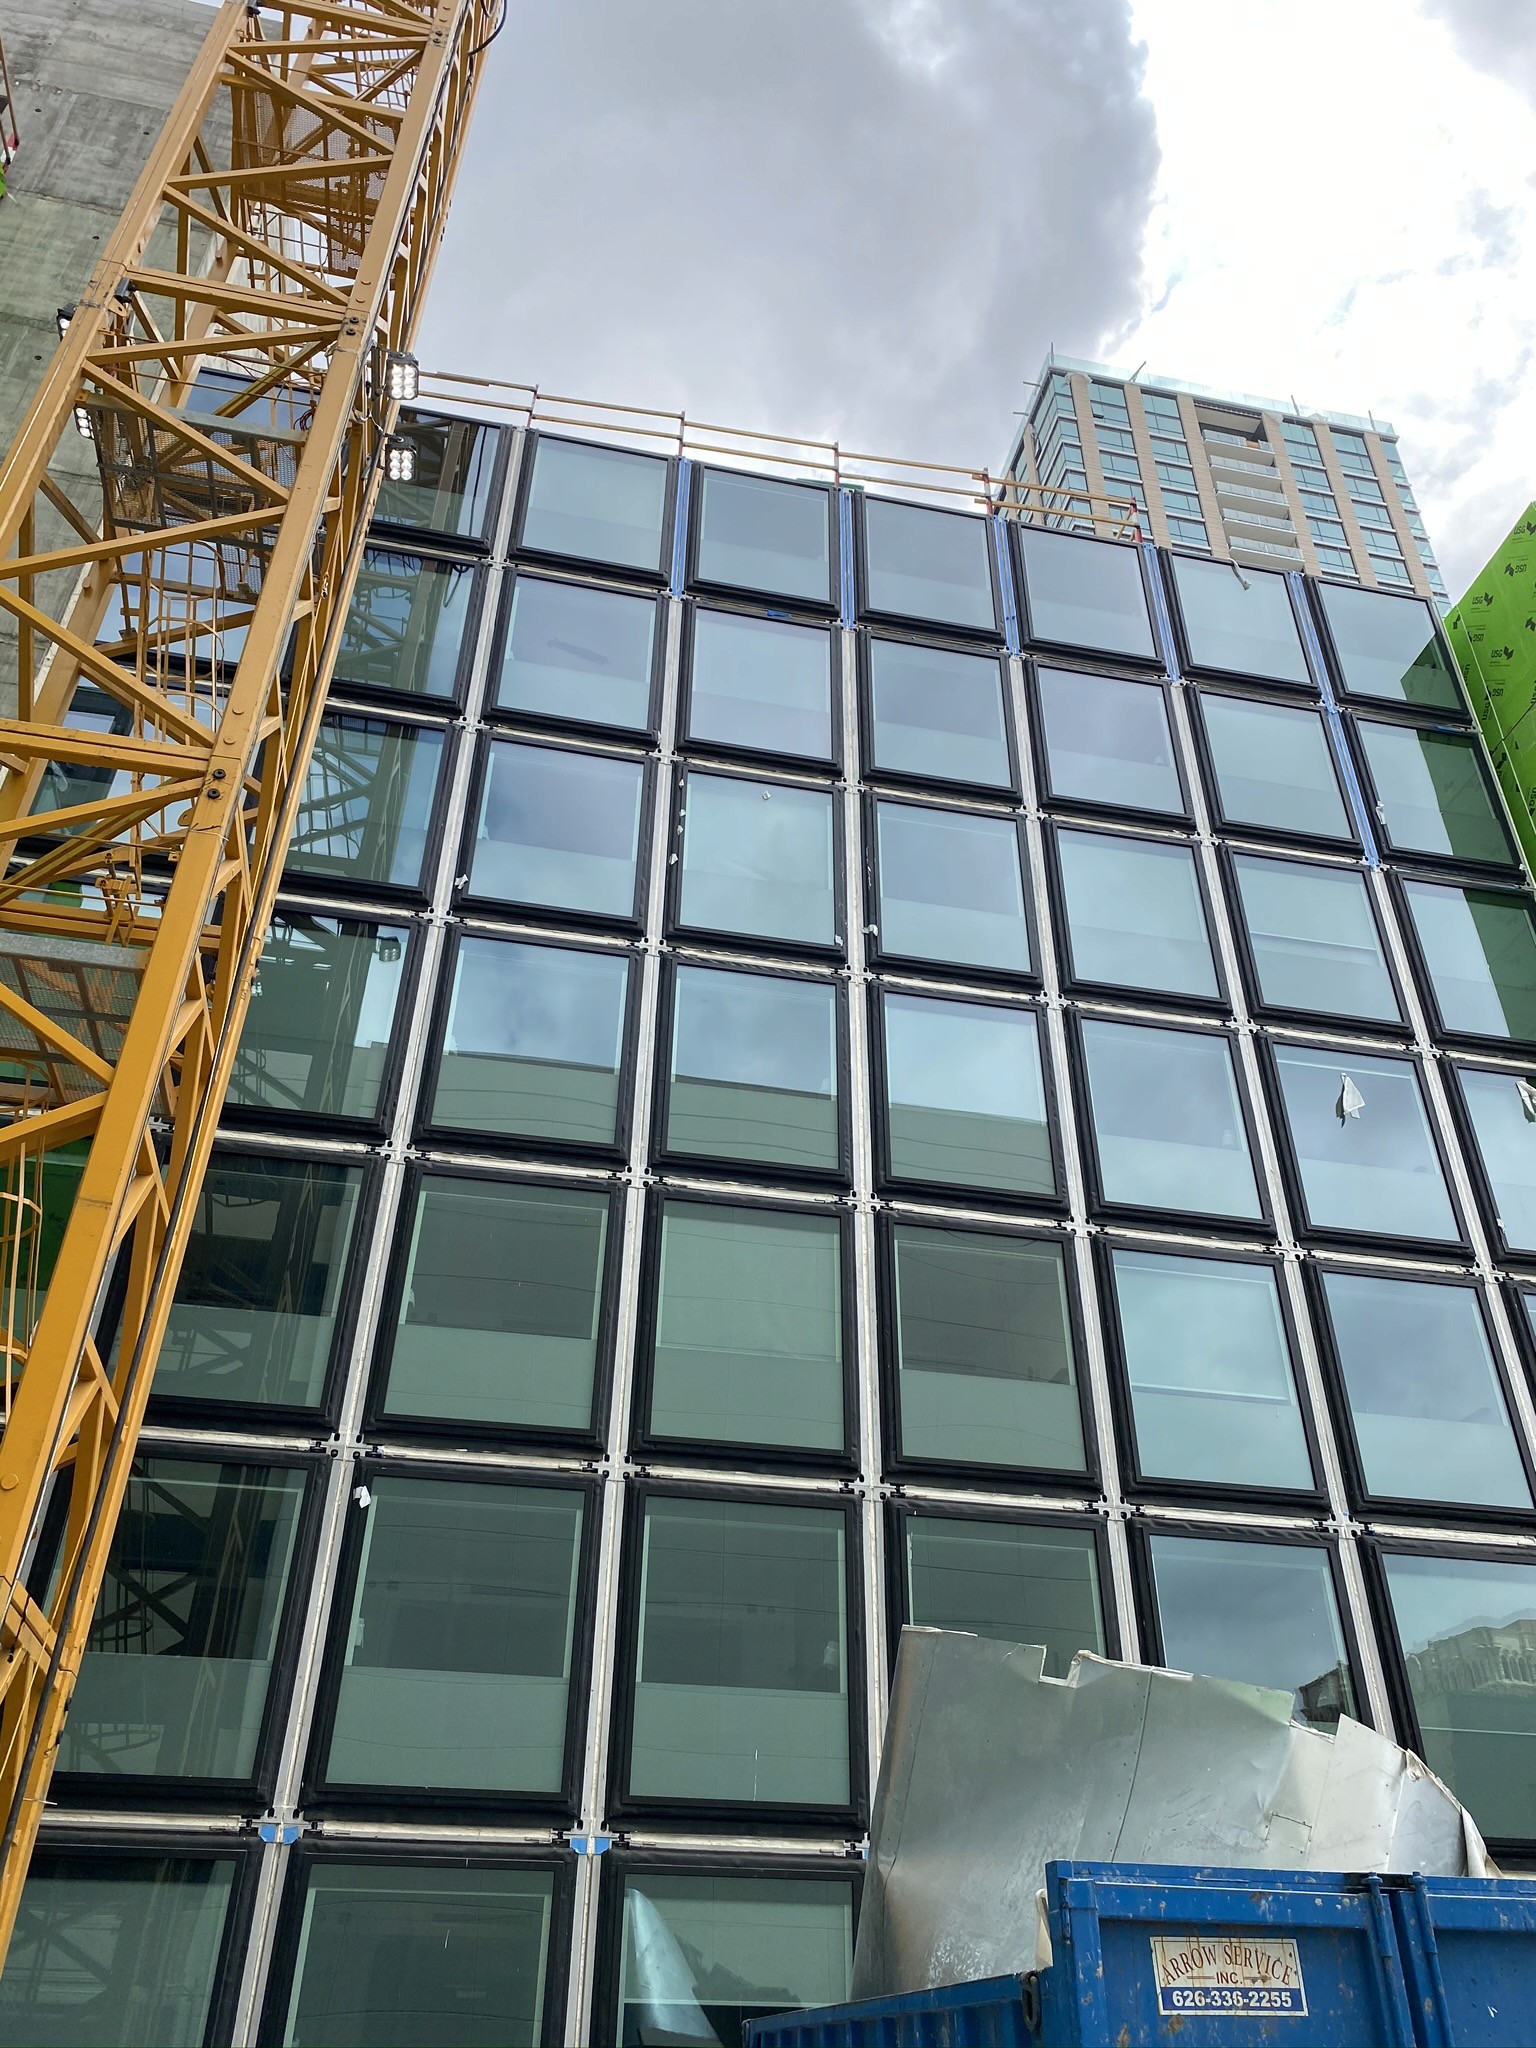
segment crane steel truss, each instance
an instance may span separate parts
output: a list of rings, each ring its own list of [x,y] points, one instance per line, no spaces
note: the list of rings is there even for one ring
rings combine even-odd
[[[226,0],[56,354],[0,477],[0,692],[15,677],[0,723],[0,1877],[0,1957],[5,1949],[77,1674],[347,606],[393,416],[381,374],[386,352],[409,348],[498,0]]]

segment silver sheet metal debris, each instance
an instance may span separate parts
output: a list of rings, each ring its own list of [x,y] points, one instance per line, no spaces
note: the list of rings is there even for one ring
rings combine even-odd
[[[1047,1862],[1059,1858],[1185,1865],[1495,1875],[1471,1817],[1420,1759],[1348,1717],[1329,1735],[1291,1720],[1291,1694],[1079,1654],[1064,1681],[1043,1676],[1044,1650],[937,1630],[905,1629],[902,1635],[878,1786],[853,1973],[853,1998],[885,1996],[1039,1967],[1050,1960],[1037,1903]]]

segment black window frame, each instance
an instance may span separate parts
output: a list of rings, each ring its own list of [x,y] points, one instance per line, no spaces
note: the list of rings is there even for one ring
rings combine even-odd
[[[842,560],[838,485],[793,475],[779,476],[694,461],[690,468],[685,565],[686,589],[691,593],[731,593],[794,613],[803,612],[834,622],[841,608]],[[819,493],[825,500],[828,538],[828,586],[825,596],[813,598],[771,590],[757,585],[731,583],[703,576],[698,568],[703,536],[705,481],[712,474],[744,478],[748,481]]]
[[[644,1472],[625,1488],[614,1657],[613,1711],[608,1754],[609,1813],[617,1820],[643,1825],[647,1818],[679,1824],[695,1818],[715,1831],[768,1836],[860,1832],[869,1824],[871,1759],[864,1702],[869,1649],[863,1634],[864,1563],[859,1504],[846,1489],[814,1491],[765,1486],[762,1482],[730,1485],[699,1478],[660,1478]],[[647,1505],[652,1501],[693,1500],[748,1509],[766,1507],[810,1509],[839,1514],[844,1522],[845,1668],[849,1731],[849,1801],[846,1805],[753,1803],[633,1795],[629,1788],[629,1762],[638,1679],[639,1630],[643,1617],[642,1596],[643,1544]]]
[[[1023,770],[1011,699],[1009,659],[1004,648],[989,641],[947,642],[938,633],[924,634],[881,626],[876,630],[860,630],[856,637],[859,742],[863,783],[869,787],[926,791],[935,794],[964,793],[985,801],[1023,804]],[[942,654],[955,654],[992,659],[998,671],[1003,728],[1010,779],[1006,785],[960,780],[879,765],[874,758],[876,731],[872,646],[880,640]]]
[[[576,936],[456,920],[450,925],[426,1031],[426,1054],[415,1116],[416,1141],[436,1152],[461,1150],[495,1157],[525,1155],[535,1158],[605,1163],[617,1166],[627,1162],[633,1123],[633,1099],[640,1016],[641,951],[633,941],[620,945],[581,944]],[[600,1145],[517,1134],[504,1134],[434,1122],[433,1101],[441,1072],[463,944],[472,939],[522,946],[543,946],[559,952],[580,951],[607,958],[623,958],[628,964],[616,1081],[616,1134],[613,1143]]]
[[[456,425],[473,426],[493,437],[493,449],[486,489],[486,506],[482,524],[473,532],[456,532],[393,520],[374,512],[369,532],[378,534],[388,546],[404,535],[431,536],[433,544],[461,550],[482,560],[489,555],[513,457],[515,435],[496,422],[483,421],[470,415],[438,410],[436,404],[418,401],[404,408],[403,423],[407,425],[420,416]]]
[[[1193,828],[1194,820],[1189,782],[1180,746],[1173,702],[1174,684],[1160,669],[1121,673],[1107,662],[1092,666],[1027,655],[1024,662],[1027,721],[1041,804],[1048,812],[1093,819],[1109,818],[1150,826]],[[1117,805],[1101,797],[1057,793],[1052,784],[1050,746],[1040,681],[1041,671],[1158,689],[1161,693],[1172,762],[1182,798],[1178,810],[1155,810],[1143,806]]]
[[[1218,940],[1211,897],[1198,840],[1189,835],[1118,831],[1104,824],[1081,819],[1042,819],[1042,839],[1045,850],[1044,868],[1054,928],[1059,975],[1063,992],[1082,998],[1110,1003],[1148,1002],[1223,1017],[1232,1015],[1232,1001]],[[1197,889],[1216,989],[1210,996],[1131,982],[1105,982],[1078,975],[1074,967],[1071,924],[1059,838],[1062,832],[1105,838],[1119,838],[1135,844],[1182,848],[1187,853]]]
[[[1112,1235],[1099,1232],[1092,1249],[1111,1404],[1125,1493],[1133,1503],[1211,1507],[1219,1504],[1231,1510],[1238,1502],[1260,1511],[1267,1506],[1291,1513],[1327,1507],[1319,1431],[1303,1369],[1301,1334],[1284,1276],[1285,1260],[1265,1246],[1135,1235],[1117,1228]],[[1134,1393],[1113,1265],[1115,1252],[1129,1252],[1269,1268],[1274,1277],[1292,1386],[1314,1479],[1311,1488],[1289,1488],[1228,1479],[1206,1481],[1149,1474],[1142,1467],[1136,1426]]]
[[[449,827],[450,800],[460,746],[469,738],[459,730],[462,722],[447,715],[427,716],[426,700],[420,700],[420,714],[414,701],[408,708],[352,707],[340,704],[327,708],[321,729],[342,720],[438,734],[442,740],[436,782],[424,838],[422,858],[416,883],[392,883],[352,873],[298,870],[285,862],[281,879],[282,892],[297,898],[334,900],[338,895],[360,898],[372,904],[410,909],[424,907],[431,895]]]
[[[1262,569],[1253,564],[1241,565],[1201,552],[1179,547],[1159,549],[1159,564],[1182,677],[1262,685],[1265,691],[1289,700],[1318,704],[1321,694],[1307,654],[1303,625],[1284,569]],[[1223,667],[1197,661],[1192,652],[1190,634],[1179,595],[1176,564],[1182,561],[1224,568],[1241,582],[1249,574],[1278,576],[1284,587],[1308,679],[1270,677],[1256,671]]]
[[[1502,1223],[1499,1204],[1484,1158],[1461,1078],[1464,1071],[1491,1074],[1510,1081],[1525,1079],[1536,1083],[1536,1063],[1528,1069],[1511,1064],[1496,1064],[1485,1057],[1457,1057],[1441,1061],[1441,1072],[1455,1076],[1446,1091],[1452,1119],[1472,1187],[1474,1202],[1501,1262],[1517,1269],[1536,1264],[1536,1245],[1520,1248],[1509,1243]],[[1532,1356],[1532,1379],[1536,1384],[1536,1353]]]
[[[375,553],[412,557],[429,569],[462,570],[471,578],[463,634],[455,662],[452,690],[440,696],[354,680],[343,672],[343,657],[338,653],[335,676],[327,700],[327,709],[362,708],[372,713],[391,706],[454,714],[462,710],[474,664],[480,628],[484,619],[489,581],[488,564],[483,556],[454,553],[439,544],[408,549],[395,543],[393,528],[387,535],[371,536],[364,554]]]
[[[1022,520],[1003,521],[1011,530],[1008,546],[1011,572],[1014,578],[1019,629],[1027,659],[1039,650],[1075,658],[1066,665],[1091,667],[1097,660],[1139,668],[1142,678],[1154,674],[1166,681],[1166,673],[1159,645],[1154,595],[1141,542],[1130,543],[1140,576],[1152,653],[1144,657],[1118,650],[1097,650],[1078,643],[1054,641],[1036,632],[1030,602],[1023,538],[1026,527]],[[1073,540],[1123,550],[1128,544],[1106,536],[1072,531],[1064,536]],[[1044,666],[1057,666],[1055,660],[1047,659]]]
[[[711,761],[695,763],[680,759],[671,781],[668,853],[677,856],[667,861],[664,930],[667,938],[677,943],[765,953],[816,962],[839,963],[847,958],[848,917],[844,812],[836,785],[827,780],[758,771]],[[681,915],[685,873],[685,819],[690,778],[697,775],[721,781],[728,780],[771,791],[780,788],[825,796],[831,821],[833,939],[829,944],[684,922]]]
[[[1362,850],[1349,791],[1343,779],[1337,752],[1329,734],[1326,713],[1320,699],[1289,698],[1282,702],[1271,688],[1224,683],[1194,683],[1185,691],[1194,743],[1214,829],[1238,839],[1271,842],[1278,848],[1335,851],[1348,856],[1359,856]],[[1205,718],[1205,700],[1214,697],[1234,699],[1268,708],[1304,713],[1317,719],[1348,828],[1344,835],[1309,832],[1294,826],[1279,826],[1229,817],[1224,808],[1219,773]]]
[[[1525,909],[1532,934],[1533,956],[1536,956],[1536,901],[1522,879],[1509,874],[1501,882],[1455,874],[1386,870],[1389,888],[1420,998],[1424,1005],[1433,1039],[1438,1045],[1517,1060],[1524,1054],[1536,1056],[1536,1032],[1529,1038],[1448,1029],[1443,1019],[1438,994],[1420,937],[1408,892],[1408,884],[1423,884],[1504,897]]]
[[[848,1188],[852,1177],[852,1093],[848,978],[845,972],[811,972],[810,962],[780,966],[768,961],[673,951],[662,959],[656,1019],[650,1151],[653,1165],[692,1178],[695,1174],[736,1184],[781,1184],[787,1188]],[[758,974],[775,981],[794,980],[830,989],[833,998],[838,1164],[832,1169],[680,1151],[668,1145],[667,1138],[678,970],[686,968],[738,974]]]
[[[1277,847],[1252,847],[1222,843],[1217,846],[1218,863],[1226,896],[1229,921],[1239,961],[1250,1015],[1263,1021],[1307,1030],[1353,1030],[1406,1044],[1415,1037],[1405,992],[1385,931],[1364,860],[1309,860]],[[1399,1014],[1396,1019],[1359,1016],[1353,1013],[1282,1005],[1264,1000],[1258,965],[1239,882],[1238,862],[1245,859],[1284,862],[1303,869],[1354,873],[1358,879]]]
[[[526,434],[519,465],[508,552],[518,560],[588,570],[664,590],[670,581],[679,491],[679,459],[653,449],[630,448],[576,434],[553,434],[537,427]],[[592,557],[561,552],[529,543],[525,537],[538,449],[546,442],[597,450],[603,453],[644,457],[665,464],[658,560],[655,568],[608,562]]]
[[[531,739],[544,734],[567,734],[585,740],[649,747],[659,742],[663,677],[666,663],[667,621],[664,590],[647,588],[637,589],[594,575],[563,574],[536,562],[511,564],[503,576],[489,650],[483,718],[494,733],[526,728]],[[517,586],[524,580],[578,587],[651,603],[654,613],[649,691],[645,725],[622,727],[501,704],[497,700],[510,636],[512,611]]]
[[[914,792],[864,789],[861,798],[866,961],[869,965],[905,976],[928,975],[949,983],[957,979],[1014,990],[1039,990],[1042,985],[1042,942],[1039,929],[1025,815],[1014,806],[920,799]],[[878,812],[885,805],[948,815],[982,817],[1011,826],[1018,847],[1025,932],[1031,964],[1028,970],[1017,970],[890,951],[885,945],[881,890]]]
[[[1392,716],[1388,704],[1368,710],[1363,704],[1354,704],[1340,716],[1348,735],[1351,758],[1385,855],[1405,868],[1447,871],[1472,881],[1517,882],[1523,880],[1521,854],[1504,799],[1488,764],[1485,744],[1477,728],[1409,715]],[[1441,734],[1464,742],[1493,814],[1511,850],[1508,861],[1492,862],[1459,855],[1398,846],[1391,837],[1387,817],[1372,772],[1362,727],[1370,725]]]
[[[345,1667],[345,1651],[365,1553],[366,1513],[350,1501],[341,1531],[337,1572],[320,1637],[313,1713],[303,1753],[299,1804],[315,1817],[431,1820],[434,1816],[445,1823],[521,1815],[575,1821],[580,1801],[585,1715],[590,1690],[595,1637],[601,1485],[589,1464],[579,1469],[543,1469],[526,1465],[451,1462],[375,1454],[357,1460],[350,1475],[356,1487],[392,1479],[577,1494],[583,1501],[572,1611],[571,1651],[561,1788],[552,1793],[456,1788],[327,1783],[323,1770],[335,1725]]]
[[[682,610],[676,731],[678,752],[692,757],[765,764],[803,775],[820,769],[841,775],[845,758],[842,712],[845,691],[836,614],[804,613],[762,602],[755,605],[745,599],[732,603],[706,588],[684,600]],[[824,633],[828,647],[831,746],[825,755],[806,755],[694,735],[691,729],[695,657],[695,624],[701,611]]]
[[[481,1159],[455,1160],[436,1152],[426,1158],[410,1158],[383,1260],[386,1275],[375,1332],[369,1347],[363,1427],[371,1444],[436,1447],[532,1445],[553,1450],[601,1450],[614,1386],[617,1325],[617,1298],[623,1234],[622,1192],[609,1174],[587,1179],[540,1174],[536,1167],[494,1168]],[[599,1276],[591,1422],[585,1430],[567,1430],[525,1423],[488,1423],[471,1419],[422,1417],[390,1412],[386,1406],[391,1365],[407,1283],[407,1246],[423,1191],[429,1183],[474,1181],[501,1188],[591,1194],[607,1204],[608,1217]]]
[[[543,2018],[539,2048],[557,2048],[564,2035],[576,1861],[563,1847],[484,1844],[459,1850],[410,1838],[386,1844],[364,1838],[327,1840],[310,1831],[289,1853],[283,1874],[270,1964],[261,2007],[259,2039],[278,2043],[285,2038],[290,2002],[295,1986],[310,1871],[327,1864],[366,1865],[405,1871],[418,1868],[549,1871],[553,1879]]]
[[[697,1465],[717,1470],[724,1464],[739,1465],[743,1471],[849,1472],[858,1465],[857,1315],[855,1297],[856,1248],[852,1212],[844,1202],[772,1195],[753,1189],[706,1192],[683,1183],[662,1181],[647,1190],[642,1223],[640,1289],[634,1357],[631,1415],[631,1453],[638,1464]],[[659,1328],[662,1221],[668,1203],[711,1211],[748,1209],[768,1215],[807,1217],[834,1224],[839,1236],[839,1316],[841,1329],[843,1445],[834,1451],[784,1444],[772,1445],[705,1437],[675,1437],[653,1431],[649,1418],[655,1373],[655,1346]]]
[[[1432,600],[1408,588],[1378,586],[1368,594],[1419,603],[1431,627],[1430,638],[1437,647],[1457,695],[1459,707],[1408,704],[1405,700],[1364,695],[1349,688],[1344,664],[1328,619],[1321,589],[1331,586],[1355,593],[1365,587],[1353,579],[1310,575],[1305,581],[1318,588],[1309,594],[1313,623],[1333,687],[1344,706],[1365,710],[1369,714],[1394,709],[1461,730],[1475,725],[1458,664],[1449,647],[1443,626]]]
[[[957,508],[933,505],[877,493],[877,501],[932,515],[972,520],[982,527],[985,537],[994,618],[991,627],[979,627],[878,609],[871,602],[866,492],[857,489],[850,493],[853,513],[853,574],[855,613],[859,624],[903,626],[919,638],[950,638],[995,648],[1003,656],[1005,606],[995,531],[996,513],[962,511]]]

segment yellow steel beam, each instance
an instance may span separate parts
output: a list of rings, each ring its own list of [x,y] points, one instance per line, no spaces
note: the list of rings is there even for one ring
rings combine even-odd
[[[14,618],[10,704],[0,729],[0,1161],[17,1196],[0,1205],[0,1273],[20,1274],[49,1152],[87,1140],[72,1207],[50,1272],[33,1271],[7,1343],[0,1442],[0,1956],[4,1953],[95,1607],[162,1336],[358,566],[392,413],[379,374],[380,352],[411,342],[499,0],[226,0],[44,377],[0,478],[0,609]],[[83,677],[121,704],[126,731],[101,734],[70,724],[71,699]],[[104,1366],[95,1331],[108,1280],[117,1269],[128,1276],[112,1365]],[[94,489],[49,467],[81,421],[98,458]],[[44,1510],[62,1488],[65,1537],[58,1561],[37,1555]],[[194,392],[202,362],[245,389]],[[231,671],[213,657],[237,625],[246,637]],[[38,801],[48,771],[65,779],[52,811]]]

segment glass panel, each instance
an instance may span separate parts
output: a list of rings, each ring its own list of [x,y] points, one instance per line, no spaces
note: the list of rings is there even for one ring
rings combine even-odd
[[[1351,1051],[1296,1047],[1276,1042],[1274,1051],[1286,1116],[1302,1182],[1308,1220],[1314,1229],[1342,1229],[1433,1240],[1457,1240],[1459,1232],[1412,1061]]]
[[[668,464],[660,457],[541,437],[537,440],[522,530],[523,548],[652,572],[660,570],[667,495]]]
[[[832,984],[682,966],[676,973],[672,1058],[665,1143],[668,1150],[834,1171],[840,1161],[836,995]]]
[[[1205,1483],[1305,1489],[1314,1483],[1275,1270],[1267,1264],[1115,1249],[1112,1254],[1115,1302],[1134,1415],[1138,1468],[1145,1477]]]
[[[378,548],[367,549],[344,628],[335,671],[336,680],[378,689],[451,700],[468,616],[474,573],[471,567]]]
[[[1475,736],[1360,720],[1356,727],[1368,763],[1382,821],[1391,844],[1398,850],[1418,851],[1472,861],[1512,864],[1517,856],[1491,794],[1480,761],[1481,743]]]
[[[663,1212],[649,1428],[656,1436],[840,1451],[845,1442],[840,1227],[835,1219],[719,1205],[669,1202]]]
[[[893,1230],[894,1302],[901,1446],[905,1456],[985,1465],[1079,1471],[1084,1467],[1084,1446],[1063,1255],[1059,1243],[903,1224]]]
[[[735,748],[825,760],[833,756],[832,642],[829,629],[701,608],[694,611],[689,680],[688,734],[693,739]]]
[[[1103,1199],[1111,1202],[1254,1219],[1262,1215],[1230,1047],[1225,1037],[1089,1019],[1082,1026],[1090,1105]]]
[[[1251,568],[1239,572],[1233,565],[1173,556],[1171,563],[1191,666],[1302,684],[1311,681],[1286,585],[1281,575]]]
[[[1321,715],[1306,708],[1203,693],[1199,700],[1216,777],[1220,812],[1225,823],[1335,837],[1353,836]]]
[[[396,1330],[389,1344],[384,1412],[392,1416],[462,1420],[489,1426],[589,1430],[592,1418],[609,1208],[607,1195],[583,1189],[557,1190],[433,1174],[418,1187]]]
[[[1536,1251],[1536,1077],[1456,1068],[1496,1211],[1496,1222],[1510,1250]]]
[[[960,1631],[1012,1643],[1044,1644],[1046,1676],[1065,1679],[1078,1650],[1106,1653],[1095,1541],[1091,1530],[1005,1524],[917,1514],[906,1523],[908,1606],[911,1625]]]
[[[1355,1273],[1324,1272],[1323,1285],[1367,1490],[1375,1495],[1530,1509],[1532,1502],[1475,1292],[1467,1287]]]
[[[618,2037],[624,2048],[664,2042],[687,2042],[690,2048],[736,2048],[748,2020],[846,2001],[850,1992],[853,1944],[852,1888],[847,1883],[819,1879],[630,1873],[626,1876]]]
[[[1536,1040],[1536,927],[1528,897],[1510,892],[1448,886],[1405,880],[1403,885],[1444,1030],[1520,1040]]]
[[[432,1097],[431,1122],[462,1130],[569,1143],[613,1146],[617,1138],[619,1082],[630,966],[628,954],[575,951],[468,936],[460,943],[444,1044]]]
[[[234,1857],[98,1856],[63,1852],[43,1846],[36,1851],[28,1871],[0,1988],[0,2037],[28,2048],[202,2048],[215,1992],[218,1965],[237,1869]]]
[[[1074,980],[1214,998],[1220,993],[1193,850],[1189,845],[1063,830],[1056,835]]]
[[[349,886],[370,883],[409,888],[420,887],[446,734],[440,728],[391,724],[381,720],[338,715],[323,722],[296,819],[285,867],[289,873],[343,879]]]
[[[1037,1019],[1033,1011],[887,994],[883,995],[886,1093],[891,1176],[1038,1195],[1055,1193],[1056,1179],[1046,1108]]]
[[[342,1862],[328,1859],[308,1865],[301,1925],[283,2042],[292,2048],[495,2048],[541,2041],[553,1893],[553,1874],[540,1870]]]
[[[250,1779],[253,1769],[306,1479],[303,1471],[256,1465],[196,1463],[143,1456],[133,1466],[61,1746],[59,1769],[112,1776]]]
[[[1536,1566],[1523,1562],[1387,1554],[1382,1558],[1424,1757],[1491,1836],[1536,1837]]]
[[[156,1370],[154,1393],[180,1399],[317,1407],[322,1396],[362,1181],[360,1168],[277,1157],[265,1158],[220,1154],[211,1161],[195,1203],[194,1220]]]
[[[1330,584],[1318,584],[1318,590],[1346,687],[1352,694],[1435,709],[1462,709],[1460,692],[1440,646],[1429,607],[1423,601]]]
[[[707,469],[701,472],[697,568],[699,580],[826,604],[831,601],[831,494],[826,490],[763,477]]]
[[[235,1061],[228,1097],[230,1105],[331,1117],[371,1118],[378,1113],[390,1038],[403,986],[407,928],[280,913],[273,915]]]
[[[1040,667],[1037,677],[1045,738],[1046,774],[1051,796],[1179,815],[1186,809],[1161,685]]]
[[[327,1783],[498,1792],[557,1793],[563,1778],[575,1600],[584,1502],[580,1494],[556,1489],[409,1479],[390,1474],[370,1478],[371,1502],[350,1511],[367,1517],[324,1776]]]
[[[1032,969],[1019,838],[1013,819],[885,802],[877,805],[879,948],[884,954],[1028,974]]]
[[[646,1503],[629,1784],[635,1796],[738,1802],[843,1805],[850,1797],[843,1514],[836,1510],[697,1500],[652,1500]]]
[[[374,515],[380,521],[418,526],[449,534],[479,537],[486,528],[492,478],[500,439],[499,429],[473,421],[420,411],[404,411],[394,431],[415,453],[414,477],[409,483],[382,481]]]
[[[831,791],[689,773],[685,782],[679,923],[700,928],[804,944],[831,945],[839,939],[835,909],[833,808]]]
[[[1313,1727],[1333,1727],[1341,1714],[1354,1715],[1353,1689],[1327,1552],[1318,1546],[1225,1541],[1154,1534],[1148,1543],[1165,1667],[1293,1693],[1292,1716]]]
[[[1102,653],[1152,659],[1156,656],[1137,551],[1133,546],[1110,546],[1084,538],[1020,524],[1017,529],[1023,561],[1030,636],[1034,640]]]
[[[494,701],[497,708],[642,732],[651,722],[652,677],[657,614],[656,599],[520,574],[516,581]]]
[[[988,526],[984,519],[866,496],[862,501],[867,577],[866,603],[871,611],[964,627],[995,630],[996,624]]]
[[[1013,780],[1006,735],[1002,668],[996,658],[873,638],[868,641],[873,727],[870,744],[871,766],[933,781],[966,783],[988,788],[1011,789]]]
[[[1401,1012],[1371,907],[1365,877],[1357,870],[1237,855],[1233,866],[1246,925],[1260,1001],[1273,1007],[1376,1020],[1400,1021]]]
[[[495,741],[489,746],[486,777],[470,862],[468,891],[472,896],[551,907],[616,919],[635,915],[636,871],[644,790],[644,765],[640,760]]]

